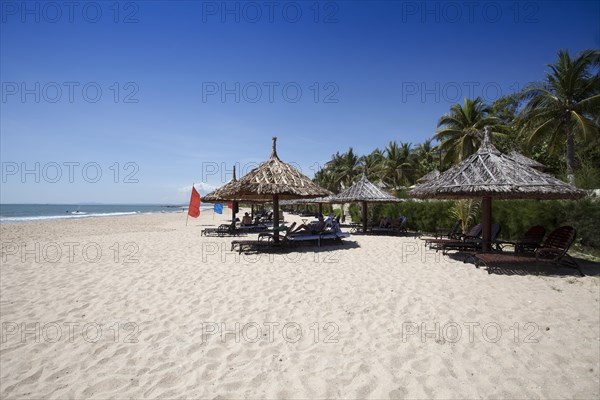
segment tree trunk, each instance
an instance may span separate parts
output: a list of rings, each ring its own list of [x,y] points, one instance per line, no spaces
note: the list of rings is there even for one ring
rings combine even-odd
[[[567,179],[569,184],[575,185],[575,178],[573,165],[574,163],[574,136],[572,131],[568,130],[566,135],[567,139],[566,144],[566,165]]]

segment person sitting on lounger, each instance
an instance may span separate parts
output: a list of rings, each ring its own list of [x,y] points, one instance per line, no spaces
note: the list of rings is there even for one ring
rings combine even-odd
[[[325,227],[325,223],[324,219],[322,215],[318,215],[318,222],[310,224],[304,224],[300,225],[297,229],[293,231],[294,233],[299,232],[305,233],[316,234],[320,233]]]
[[[380,228],[390,228],[392,224],[392,222],[391,218],[387,217],[382,217],[384,218],[381,218],[379,225]]]
[[[242,219],[241,224],[242,225],[252,225],[252,219],[248,212],[247,211]]]

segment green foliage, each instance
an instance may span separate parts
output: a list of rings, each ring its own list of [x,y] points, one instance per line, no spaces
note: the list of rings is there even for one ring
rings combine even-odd
[[[578,231],[579,243],[586,247],[590,247],[595,249],[600,250],[600,202],[592,200],[591,197],[574,202],[568,202],[565,206],[565,220],[564,224],[568,224],[574,226]]]
[[[360,206],[356,203],[351,203],[349,207],[349,213],[353,222],[361,222],[361,211]]]
[[[416,201],[410,200],[396,205],[402,209],[403,214],[408,218],[408,229],[423,232],[434,232],[440,229],[448,228],[453,224],[455,220],[450,211],[454,202],[450,201]]]
[[[492,218],[494,223],[500,223],[502,228],[500,238],[506,240],[518,240],[531,227],[535,225],[541,225],[545,227],[548,233],[559,226],[570,225],[576,228],[578,233],[577,243],[587,249],[600,250],[600,201],[588,197],[577,201],[559,200],[546,201],[534,200],[496,200],[492,202]],[[432,232],[450,227],[458,217],[452,214],[456,206],[456,201],[419,201],[409,200],[402,203],[380,205],[369,204],[368,221],[376,223],[383,217],[390,216],[393,220],[401,215],[408,216],[408,230],[423,232]],[[350,204],[350,214],[355,222],[361,221],[361,209],[359,204]],[[479,209],[473,220],[479,222],[481,218],[481,213]]]
[[[570,225],[576,228],[578,232],[577,243],[589,248],[600,249],[600,202],[587,198],[576,201],[549,201],[525,200],[493,201],[492,206],[493,221],[502,225],[501,238],[508,240],[518,240],[526,230],[535,225],[543,225],[548,233],[559,226]]]
[[[581,148],[576,157],[576,165],[577,167],[575,177],[576,185],[581,188],[586,189],[593,189],[600,188],[600,141],[591,141],[586,144],[588,145],[578,143],[578,147]]]
[[[557,61],[553,64],[547,65],[550,69],[544,82],[538,82],[527,85],[518,97],[526,102],[521,112],[521,119],[525,122],[522,128],[529,136],[528,140],[530,144],[542,142],[546,144],[550,154],[565,152],[566,171],[570,183],[575,183],[575,140],[597,140],[600,135],[600,128],[597,117],[600,110],[600,105],[598,98],[600,91],[600,78],[598,74],[600,51],[596,50],[587,50],[572,58],[567,50],[559,50]]]
[[[438,130],[434,137],[441,142],[440,148],[445,154],[444,159],[444,163],[456,163],[465,159],[474,153],[478,149],[483,138],[483,130],[486,125],[492,128],[494,136],[502,136],[507,130],[501,123],[500,119],[492,114],[492,108],[486,104],[480,97],[473,99],[464,98],[464,105],[458,104],[451,105],[450,112],[442,116],[438,121]]]
[[[471,199],[461,199],[456,201],[455,201],[450,211],[455,220],[458,219],[462,220],[462,231],[466,232],[473,226],[477,224],[476,220],[479,220],[480,214],[479,212],[481,203],[479,200]]]
[[[450,212],[453,202],[449,201],[419,201],[409,200],[401,203],[391,204],[369,204],[368,213],[368,220],[372,223],[378,223],[382,217],[389,217],[393,219],[397,219],[402,215],[408,217],[408,229],[413,231],[426,232],[433,232],[439,229],[443,229],[451,226],[454,220]],[[361,208],[359,204],[350,204],[350,213],[353,221],[357,222],[361,221]]]

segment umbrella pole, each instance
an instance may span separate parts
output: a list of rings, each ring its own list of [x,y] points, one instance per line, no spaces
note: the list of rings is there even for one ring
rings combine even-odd
[[[236,211],[239,206],[238,202],[237,201],[233,201],[235,202],[232,202],[232,223],[235,228],[236,222]]]
[[[368,202],[364,201],[362,203],[362,215],[363,229],[363,233],[366,234],[367,230],[367,203]]]
[[[482,202],[483,232],[483,251],[490,251],[491,247],[491,242],[490,244],[491,236],[491,197],[484,197]]]
[[[279,243],[279,229],[278,231],[279,223],[279,196],[277,195],[273,195],[273,231],[274,229],[273,235],[273,239],[275,243]]]
[[[323,215],[323,205],[322,203],[318,203],[318,211],[320,215]]]

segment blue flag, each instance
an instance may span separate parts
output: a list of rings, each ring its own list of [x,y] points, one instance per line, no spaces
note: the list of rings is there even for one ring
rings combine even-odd
[[[221,204],[214,204],[214,212],[220,214],[222,214],[223,209],[223,205]]]

